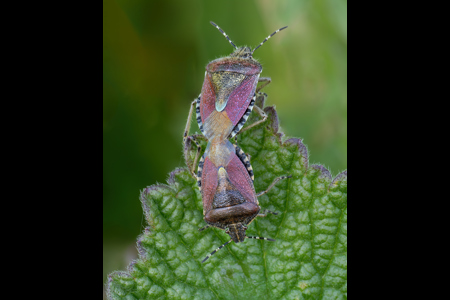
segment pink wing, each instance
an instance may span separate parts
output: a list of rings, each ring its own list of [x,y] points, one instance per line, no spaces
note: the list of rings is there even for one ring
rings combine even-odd
[[[247,109],[255,92],[258,78],[258,74],[247,77],[229,96],[225,110],[230,119],[234,126],[237,124]]]
[[[235,153],[232,159],[229,164],[225,168],[228,174],[230,182],[234,185],[246,200],[247,202],[256,203],[256,195],[252,181],[245,166],[237,156]]]
[[[217,174],[218,170],[208,157],[206,157],[204,163],[202,171],[201,184],[203,208],[205,214],[212,209],[212,204],[215,193],[217,188],[218,180]]]

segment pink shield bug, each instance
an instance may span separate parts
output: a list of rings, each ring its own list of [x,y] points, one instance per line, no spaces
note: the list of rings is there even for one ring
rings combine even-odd
[[[249,158],[238,146],[234,145],[228,140],[223,140],[220,144],[209,143],[206,150],[199,163],[197,178],[199,188],[202,194],[203,208],[203,212],[205,221],[208,225],[199,229],[201,231],[211,226],[225,230],[231,239],[215,250],[204,259],[202,263],[227,244],[232,241],[236,243],[242,242],[247,238],[259,239],[276,241],[270,238],[247,236],[246,233],[247,227],[257,216],[264,217],[269,213],[278,214],[265,209],[262,214],[257,197],[266,194],[279,180],[292,177],[290,176],[283,176],[276,178],[266,190],[260,193],[256,193],[253,185],[254,177]]]
[[[267,37],[256,47],[252,50],[251,48],[246,46],[238,48],[229,38],[223,30],[213,22],[209,22],[215,27],[226,37],[229,42],[236,50],[228,56],[214,60],[207,65],[201,93],[198,98],[192,101],[184,135],[184,143],[188,139],[193,140],[197,145],[198,150],[194,162],[193,167],[195,168],[201,150],[196,141],[196,137],[201,137],[209,140],[220,135],[221,139],[226,139],[234,137],[238,132],[242,132],[251,128],[265,121],[267,116],[262,109],[256,106],[256,112],[263,118],[242,130],[242,128],[253,109],[257,95],[261,89],[271,82],[271,77],[259,77],[262,70],[261,64],[256,60],[252,56],[255,50],[261,46],[270,38],[278,32],[288,27],[287,26],[280,28]],[[201,131],[204,136],[187,137],[190,128],[191,118],[193,111],[195,105],[197,122]],[[258,82],[265,82],[258,87],[257,86]]]

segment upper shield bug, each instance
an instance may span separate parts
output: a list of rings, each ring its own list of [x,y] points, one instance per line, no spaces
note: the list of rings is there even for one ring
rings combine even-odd
[[[222,140],[234,137],[238,133],[249,129],[265,121],[267,116],[262,109],[256,106],[256,112],[260,115],[262,119],[242,129],[250,114],[253,109],[257,95],[261,89],[271,82],[271,77],[259,77],[262,70],[261,64],[253,58],[254,51],[264,44],[266,41],[278,32],[288,27],[286,26],[281,28],[272,33],[257,46],[252,50],[249,46],[237,47],[229,38],[223,30],[213,22],[209,22],[215,27],[226,37],[229,42],[236,50],[228,56],[214,60],[206,66],[205,77],[200,95],[192,102],[184,134],[184,143],[188,139],[194,141],[197,145],[198,150],[191,171],[193,172],[199,157],[201,149],[195,140],[197,136],[188,137],[193,110],[195,105],[196,111],[197,122],[202,133],[207,140],[220,136]],[[265,82],[258,87],[257,86],[258,82]]]

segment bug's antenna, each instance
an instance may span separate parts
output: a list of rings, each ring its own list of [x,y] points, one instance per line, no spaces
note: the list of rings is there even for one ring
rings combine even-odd
[[[261,46],[270,38],[278,32],[288,27],[289,26],[284,26],[286,27],[283,27],[277,30],[270,35],[261,43],[255,48],[254,47],[253,51],[250,53],[253,54],[253,52]]]
[[[276,240],[268,238],[261,237],[247,236],[245,237],[247,238],[260,239],[272,241],[276,241]]]
[[[232,239],[229,240],[229,241],[225,243],[215,250],[210,254],[206,256],[206,258],[201,262],[203,263],[210,257],[226,245],[232,241]]]
[[[210,23],[220,31],[227,39],[232,46],[236,49],[238,49],[236,45],[230,40],[228,36],[219,26],[214,23],[215,22],[210,21]]]

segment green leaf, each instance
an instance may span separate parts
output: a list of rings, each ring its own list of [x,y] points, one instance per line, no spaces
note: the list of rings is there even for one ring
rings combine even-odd
[[[254,183],[256,192],[265,190],[276,177],[289,174],[294,177],[279,182],[266,194],[258,198],[262,210],[267,209],[280,213],[256,219],[248,226],[247,235],[274,238],[275,242],[250,239],[238,244],[230,243],[202,264],[206,255],[227,241],[230,237],[222,230],[211,227],[199,233],[198,228],[204,227],[202,200],[196,181],[185,168],[173,170],[166,184],[152,185],[143,190],[140,197],[148,226],[136,241],[140,259],[131,262],[126,273],[122,271],[113,272],[108,276],[107,293],[109,299],[347,299],[347,170],[341,173],[333,180],[329,171],[321,165],[309,165],[307,149],[300,139],[294,138],[285,139],[279,130],[277,113],[274,107],[266,107],[264,111],[270,116],[264,123],[238,135],[238,145],[250,155],[255,177]],[[253,123],[257,118],[253,112],[246,125]],[[256,104],[263,107],[263,100]]]

